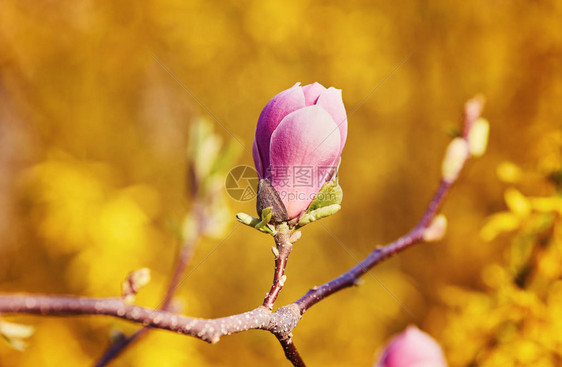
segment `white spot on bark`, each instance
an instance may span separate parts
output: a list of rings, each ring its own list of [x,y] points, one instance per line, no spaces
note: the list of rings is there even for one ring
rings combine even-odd
[[[27,300],[26,298],[25,304],[27,308],[32,308],[36,306],[36,301],[34,299],[30,298],[28,298]]]

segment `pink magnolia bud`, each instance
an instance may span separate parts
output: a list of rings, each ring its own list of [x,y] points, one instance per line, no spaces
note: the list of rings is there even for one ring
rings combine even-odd
[[[265,106],[258,120],[253,147],[254,163],[260,179],[268,178],[278,192],[290,219],[297,217],[306,210],[324,183],[332,178],[337,168],[347,135],[347,117],[340,90],[332,87],[327,89],[318,83],[302,86],[298,83],[293,87],[278,94]]]
[[[403,332],[395,336],[386,347],[380,360],[376,367],[448,367],[440,346],[432,337],[420,330],[414,326],[410,326]]]

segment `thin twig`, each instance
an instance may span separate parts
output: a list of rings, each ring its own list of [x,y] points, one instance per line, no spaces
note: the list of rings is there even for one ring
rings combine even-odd
[[[274,252],[275,256],[275,264],[274,277],[270,291],[267,293],[263,303],[263,306],[271,310],[280,292],[284,285],[286,279],[285,270],[290,253],[292,249],[292,244],[289,239],[291,233],[279,232],[274,236],[276,244]]]
[[[315,287],[310,290],[302,297],[295,302],[298,306],[302,314],[312,306],[330,295],[343,289],[357,284],[358,279],[366,273],[377,264],[384,260],[416,243],[421,242],[425,231],[435,216],[452,183],[443,180],[418,225],[408,233],[391,243],[383,247],[378,248],[373,251],[363,260],[351,269],[332,280],[318,287]]]
[[[169,310],[172,304],[173,297],[182,279],[183,275],[193,256],[195,248],[200,239],[200,233],[198,232],[190,239],[186,241],[183,245],[173,274],[170,282],[168,286],[166,295],[160,306],[160,309],[165,310]]]
[[[149,328],[147,327],[143,327],[128,337],[120,339],[109,346],[109,347],[94,365],[96,367],[101,367],[105,366],[114,359],[122,353],[128,346],[132,344],[148,332]]]
[[[183,275],[193,256],[195,247],[201,236],[201,226],[197,225],[196,233],[190,234],[182,245],[178,260],[164,298],[158,308],[165,311],[169,311],[171,307],[174,294],[180,283]],[[143,327],[131,335],[117,341],[111,345],[109,347],[94,365],[96,367],[103,367],[118,356],[128,347],[143,337],[150,329],[147,327]],[[198,203],[195,203],[195,207],[194,212],[196,216],[198,225],[204,220],[201,216],[201,212],[198,208]]]
[[[305,364],[290,336],[277,336],[278,339],[284,351],[286,358],[296,367],[305,367]]]

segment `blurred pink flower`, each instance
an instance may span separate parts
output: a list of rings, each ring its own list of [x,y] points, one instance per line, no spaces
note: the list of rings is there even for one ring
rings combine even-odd
[[[254,163],[260,179],[269,179],[274,187],[279,193],[290,219],[297,217],[306,210],[324,183],[332,178],[338,166],[347,135],[347,118],[345,108],[343,104],[341,90],[331,87],[327,89],[318,83],[302,86],[298,83],[293,87],[278,94],[265,106],[258,120],[253,147]]]
[[[386,347],[379,362],[375,367],[448,367],[440,346],[432,337],[414,326],[409,326],[405,331],[393,337]]]

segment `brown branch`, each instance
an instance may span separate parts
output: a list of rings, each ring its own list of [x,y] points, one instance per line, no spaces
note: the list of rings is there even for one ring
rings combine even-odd
[[[445,156],[445,160],[452,158],[456,159],[456,167],[453,174],[442,172],[443,177],[437,190],[418,224],[409,232],[388,245],[375,249],[363,260],[351,269],[332,280],[318,287],[313,288],[294,303],[298,306],[302,315],[312,306],[328,296],[348,287],[355,285],[359,278],[380,262],[398,253],[423,240],[427,230],[435,217],[446,196],[469,157],[469,140],[470,130],[480,117],[483,107],[484,100],[480,95],[466,102],[464,111],[462,137],[466,151],[464,153],[447,151],[447,155],[453,155],[453,157]]]
[[[157,310],[126,304],[122,298],[95,298],[11,295],[9,296],[0,296],[0,313],[20,313],[61,316],[76,315],[103,315],[115,317],[142,324],[149,327],[167,330],[189,335],[210,343],[216,343],[223,336],[253,329],[261,329],[270,331],[277,335],[286,334],[295,327],[300,317],[299,311],[296,305],[289,305],[281,308],[274,313],[262,306],[244,313],[216,319],[204,319],[181,316],[167,311]]]
[[[195,203],[196,207],[194,211],[198,222],[196,233],[190,235],[182,245],[178,260],[164,298],[158,308],[165,311],[170,311],[173,297],[182,280],[182,276],[184,273],[192,258],[195,247],[201,236],[201,227],[200,223],[204,222],[201,212],[198,208],[199,203]],[[111,345],[109,347],[94,365],[96,367],[104,367],[112,360],[122,353],[126,348],[143,337],[150,329],[146,326],[131,335],[117,341]]]
[[[172,302],[173,297],[175,292],[179,286],[182,280],[183,275],[193,256],[194,250],[196,245],[200,238],[200,233],[198,232],[194,237],[186,241],[182,246],[175,269],[170,282],[168,286],[166,295],[160,306],[161,310],[169,310]]]
[[[146,334],[150,329],[147,327],[142,327],[133,334],[127,337],[120,339],[109,346],[104,353],[94,365],[96,367],[101,367],[105,366],[110,362],[121,354],[127,347],[135,342]]]
[[[430,224],[452,183],[443,181],[423,217],[418,224],[411,232],[386,246],[375,250],[365,259],[347,272],[319,287],[315,287],[294,303],[280,308],[274,313],[264,305],[245,313],[217,319],[203,319],[180,316],[170,312],[126,304],[122,298],[94,299],[71,297],[41,296],[0,296],[0,313],[26,313],[48,315],[107,315],[142,324],[147,327],[169,330],[192,336],[211,343],[217,343],[222,336],[253,329],[267,330],[277,336],[281,343],[288,359],[296,366],[305,365],[290,339],[290,334],[306,310],[326,297],[352,285],[374,265],[422,240],[426,228]]]
[[[305,367],[305,364],[303,360],[295,346],[290,335],[285,336],[277,336],[278,339],[284,351],[286,358],[296,367]]]
[[[336,292],[343,289],[357,284],[358,279],[376,265],[382,261],[422,240],[426,230],[435,216],[446,194],[451,186],[451,182],[442,181],[435,195],[431,201],[425,213],[417,226],[408,233],[391,243],[383,247],[378,248],[371,252],[366,258],[349,270],[336,278],[318,287],[315,287],[310,290],[302,297],[295,302],[298,306],[302,315],[309,308],[323,299]]]
[[[319,287],[313,288],[302,297],[293,303],[280,308],[274,313],[264,305],[245,313],[217,319],[203,319],[181,316],[165,311],[149,309],[124,303],[123,298],[105,299],[92,299],[73,297],[35,296],[0,296],[0,313],[27,313],[49,315],[106,315],[124,319],[150,327],[168,330],[192,336],[211,343],[217,343],[222,336],[253,329],[267,330],[277,336],[289,361],[295,366],[304,366],[304,362],[298,353],[290,337],[291,333],[306,310],[328,296],[355,284],[359,278],[378,263],[422,240],[425,231],[435,216],[437,211],[452,183],[443,181],[417,226],[406,235],[383,247],[375,250],[360,263],[345,273]]]
[[[276,247],[273,249],[275,257],[275,266],[273,283],[263,302],[263,306],[271,310],[280,292],[284,285],[286,279],[285,270],[290,253],[292,249],[292,244],[290,241],[290,237],[291,233],[288,233],[282,230],[274,236]]]
[[[430,228],[445,197],[468,158],[468,153],[459,155],[458,150],[454,156],[457,162],[452,174],[448,173],[441,182],[426,211],[418,223],[410,232],[384,247],[377,248],[362,261],[345,273],[319,287],[314,287],[294,303],[281,307],[275,312],[270,311],[284,283],[284,268],[293,243],[298,237],[292,238],[290,232],[276,237],[278,255],[272,288],[264,301],[264,305],[246,313],[215,319],[204,319],[181,316],[164,310],[154,310],[125,303],[124,298],[102,298],[94,299],[74,297],[9,295],[0,297],[0,313],[24,313],[48,315],[106,315],[120,318],[142,324],[146,327],[164,329],[192,336],[211,343],[217,343],[222,336],[253,329],[267,330],[275,335],[280,342],[287,358],[294,366],[304,366],[304,363],[292,341],[292,331],[301,319],[303,313],[318,302],[338,291],[356,284],[358,279],[380,262],[422,241]],[[472,126],[480,114],[482,101],[474,98],[465,107],[465,127],[462,138],[468,144],[470,130],[467,126]]]
[[[174,294],[181,280],[181,276],[184,272],[192,256],[193,252],[194,244],[189,244],[185,243],[181,252],[171,281],[168,287],[166,295],[162,303],[159,308],[160,310],[169,311]],[[144,336],[151,329],[148,327],[143,327],[131,335],[117,341],[111,345],[109,347],[95,364],[95,367],[102,367],[107,365],[112,360],[121,354],[124,350],[126,348],[134,343]]]

